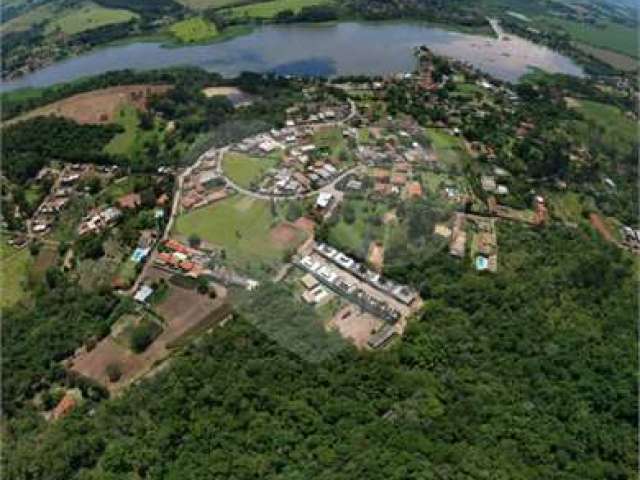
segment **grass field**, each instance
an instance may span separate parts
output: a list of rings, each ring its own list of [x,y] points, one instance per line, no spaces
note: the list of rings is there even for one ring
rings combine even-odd
[[[622,154],[626,154],[635,142],[637,131],[637,126],[635,122],[624,115],[621,110],[616,107],[597,102],[584,100],[580,100],[577,109],[584,115],[586,119],[592,121],[598,126],[604,130],[604,136],[609,139],[611,145],[615,147]],[[583,135],[587,136],[592,134],[587,124],[583,124],[581,131]]]
[[[365,200],[346,200],[355,211],[355,220],[352,224],[346,223],[342,217],[331,229],[329,233],[329,243],[340,249],[356,253],[361,258],[365,258],[371,241],[375,240],[384,243],[385,238],[385,226],[381,224],[376,225],[370,220],[374,217],[381,218],[388,209],[384,203],[372,203]]]
[[[152,137],[162,135],[159,125],[156,124],[156,128],[149,130],[144,130],[139,127],[139,118],[137,109],[131,105],[124,105],[114,119],[116,123],[124,127],[125,131],[117,135],[106,145],[104,149],[106,153],[124,155],[133,158],[143,149],[146,142],[152,140]]]
[[[223,168],[226,175],[235,183],[244,188],[250,188],[254,182],[259,181],[269,169],[273,168],[278,165],[279,160],[276,156],[271,156],[263,158],[253,157],[239,153],[232,152],[225,155],[223,162]]]
[[[181,42],[188,43],[203,42],[214,39],[218,36],[218,31],[215,25],[201,17],[193,17],[173,24],[169,29],[172,35]]]
[[[327,3],[327,0],[272,0],[274,1],[263,2],[235,7],[225,11],[234,17],[272,18],[280,12],[286,10],[290,10],[297,12],[303,7],[323,4]]]
[[[0,274],[0,308],[7,308],[17,303],[27,297],[27,293],[26,284],[32,261],[29,248],[25,248],[18,250],[6,243],[7,239],[3,234],[0,238],[0,256],[2,263],[2,270]]]
[[[262,267],[266,266],[273,267],[280,263],[284,250],[281,244],[275,242],[272,233],[272,228],[277,221],[272,214],[269,202],[255,199],[244,196],[236,195],[201,209],[195,210],[179,217],[176,224],[176,230],[178,234],[188,236],[194,233],[209,242],[225,249],[227,261],[235,268],[253,273],[259,273]],[[305,239],[301,234],[300,241]]]
[[[638,66],[638,60],[627,55],[601,48],[596,47],[579,42],[574,42],[575,47],[587,54],[592,56],[601,61],[612,66],[617,69],[625,71],[634,71]]]
[[[24,31],[39,23],[44,22],[56,16],[58,8],[53,4],[49,3],[27,11],[21,15],[10,20],[0,26],[0,32],[4,33],[13,32]]]
[[[108,25],[119,23],[123,23],[138,17],[138,15],[130,11],[122,9],[115,9],[105,8],[92,3],[88,3],[77,9],[66,11],[60,16],[57,17],[47,25],[47,30],[51,32],[59,30],[68,35],[76,34],[85,31]]]
[[[179,3],[189,8],[196,10],[203,10],[211,8],[219,8],[233,6],[247,2],[244,0],[178,0],[178,4]]]
[[[439,160],[446,165],[451,166],[459,166],[466,153],[462,140],[459,138],[448,134],[438,129],[427,129],[427,133],[432,142],[432,146],[436,153]]]
[[[607,49],[633,57],[638,59],[638,40],[637,33],[634,29],[613,23],[609,23],[602,27],[559,19],[543,19],[541,25],[560,28],[570,34],[573,40],[593,46]]]

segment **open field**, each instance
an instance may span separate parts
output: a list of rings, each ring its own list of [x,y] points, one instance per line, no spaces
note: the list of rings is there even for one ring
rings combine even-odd
[[[14,119],[6,123],[12,123],[39,116],[55,115],[68,118],[82,124],[98,124],[109,123],[115,120],[123,105],[131,105],[140,110],[146,109],[146,102],[149,95],[164,93],[172,86],[168,85],[151,85],[139,84],[135,85],[120,86],[101,89],[75,95],[34,110]]]
[[[365,200],[346,200],[355,213],[355,221],[350,224],[341,216],[338,222],[330,229],[329,236],[329,243],[339,249],[351,252],[362,258],[367,258],[371,241],[377,241],[384,245],[385,227],[382,223],[378,224],[370,220],[375,218],[382,219],[388,207],[383,203],[372,203]]]
[[[51,32],[60,31],[67,35],[71,35],[95,28],[118,23],[123,23],[138,17],[138,15],[130,11],[122,9],[115,9],[105,8],[92,3],[87,3],[81,7],[68,11],[52,20],[47,26],[47,30]]]
[[[466,154],[462,140],[459,138],[448,134],[438,129],[429,128],[427,131],[429,139],[431,139],[433,148],[439,161],[449,166],[459,165]]]
[[[225,249],[227,261],[236,268],[243,269],[259,267],[259,263],[272,266],[280,262],[284,253],[288,250],[296,247],[298,243],[284,245],[278,232],[279,228],[275,225],[277,221],[272,214],[269,202],[238,195],[236,195],[206,207],[192,211],[178,218],[176,224],[176,233],[189,237],[193,233],[197,234],[204,240]],[[299,244],[306,238],[306,234],[301,232]]]
[[[24,31],[39,23],[44,22],[53,18],[60,13],[69,12],[72,10],[60,11],[57,6],[51,3],[47,3],[36,8],[29,10],[5,23],[0,26],[0,32],[4,33]]]
[[[223,161],[223,168],[226,175],[235,183],[244,188],[250,188],[254,182],[259,181],[265,174],[268,170],[277,166],[279,162],[277,158],[272,156],[266,157],[253,157],[240,153],[232,152],[225,155]]]
[[[610,50],[636,58],[638,57],[638,42],[637,33],[634,29],[613,23],[609,23],[601,27],[584,23],[580,23],[561,19],[549,19],[545,18],[542,22],[544,26],[560,28],[570,34],[573,40],[590,45]]]
[[[633,71],[638,68],[638,60],[629,56],[609,50],[588,45],[584,43],[574,42],[575,47],[603,62],[608,64],[615,68],[625,71]]]
[[[211,8],[220,8],[227,7],[240,4],[247,3],[246,0],[178,0],[178,4],[179,3],[189,8],[196,10],[205,10]]]
[[[328,328],[337,330],[343,338],[351,342],[359,349],[365,348],[369,339],[374,331],[377,331],[384,323],[382,320],[370,314],[361,312],[357,306],[349,304],[337,312],[327,324]]]
[[[320,5],[328,2],[325,0],[272,0],[274,1],[263,2],[235,7],[224,11],[235,17],[272,18],[280,12],[286,10],[291,10],[297,13],[302,8],[307,6]]]
[[[25,285],[28,279],[28,274],[32,263],[32,259],[28,248],[16,249],[6,243],[7,238],[3,235],[0,238],[0,255],[2,266],[2,270],[0,273],[0,308],[6,308],[11,306],[26,298],[27,292]]]
[[[30,276],[34,282],[39,282],[43,280],[48,268],[55,266],[58,259],[58,246],[57,242],[47,242],[42,245],[38,254],[30,270]]]
[[[604,138],[610,139],[610,144],[618,149],[620,153],[626,154],[635,142],[637,131],[637,125],[633,120],[626,117],[621,110],[616,107],[597,102],[585,100],[580,100],[574,106],[588,121],[592,121],[597,126],[603,130]],[[588,125],[584,123],[580,125],[580,133],[585,136],[589,136],[595,134]]]
[[[159,136],[163,134],[158,121],[154,121],[154,128],[147,130],[140,128],[139,113],[135,106],[128,104],[123,105],[114,121],[123,127],[124,131],[114,136],[104,149],[107,153],[124,155],[134,159],[137,154],[142,152],[146,144],[153,140],[153,136]]]
[[[171,25],[169,29],[172,35],[180,41],[185,43],[204,42],[216,38],[218,35],[218,31],[215,25],[201,17],[191,17],[193,18],[186,19]]]

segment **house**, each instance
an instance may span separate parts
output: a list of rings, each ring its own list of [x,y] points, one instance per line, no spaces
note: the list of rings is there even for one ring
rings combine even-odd
[[[315,277],[308,273],[308,274],[304,275],[300,280],[304,287],[309,290],[314,288],[318,285],[318,281]]]
[[[317,200],[316,201],[316,207],[320,209],[324,209],[328,207],[329,207],[334,196],[330,193],[326,192],[321,192],[318,196]]]
[[[82,392],[78,389],[72,389],[67,391],[63,397],[58,404],[54,408],[51,413],[51,419],[56,420],[65,416],[71,413],[77,406],[82,397]]]
[[[416,181],[412,181],[407,184],[406,188],[407,196],[410,198],[417,198],[422,197],[423,193],[422,187],[420,183]]]
[[[399,173],[397,173],[392,176],[391,181],[392,184],[398,186],[404,185],[407,181],[407,179],[406,175]]]
[[[372,176],[379,182],[386,182],[389,180],[390,174],[389,170],[380,168],[375,168],[373,171]]]
[[[140,194],[136,193],[130,193],[119,198],[116,203],[119,207],[123,209],[134,209],[138,208],[141,204],[141,198]]]
[[[494,177],[492,176],[481,176],[481,185],[483,189],[484,190],[488,192],[494,192],[496,189],[496,182]]]
[[[142,285],[138,290],[134,296],[134,300],[141,303],[145,303],[150,296],[153,292],[154,290],[150,287],[146,285]]]

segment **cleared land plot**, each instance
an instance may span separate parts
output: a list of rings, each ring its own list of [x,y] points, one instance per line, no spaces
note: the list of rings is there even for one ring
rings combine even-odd
[[[336,313],[334,317],[328,322],[327,327],[338,331],[343,338],[351,342],[359,349],[365,348],[369,339],[373,332],[377,331],[384,323],[382,320],[370,314],[361,312],[358,308],[352,305],[348,305]]]
[[[115,9],[105,8],[92,3],[88,3],[80,8],[67,11],[50,22],[47,26],[47,31],[54,32],[59,30],[68,35],[70,35],[112,24],[123,23],[138,17],[138,15],[130,11],[122,9]]]
[[[202,42],[216,38],[219,33],[215,25],[201,17],[194,17],[176,23],[170,26],[169,29],[172,35],[180,41],[185,43]]]
[[[268,170],[277,166],[279,162],[279,158],[275,156],[263,157],[254,157],[239,153],[231,152],[225,155],[223,161],[223,169],[226,175],[235,183],[241,187],[249,189],[264,176]]]
[[[194,290],[184,289],[171,284],[170,291],[164,301],[156,308],[156,312],[165,318],[165,329],[143,353],[136,354],[122,344],[121,332],[114,328],[114,333],[101,341],[94,349],[89,352],[84,351],[71,361],[70,369],[95,380],[104,385],[112,392],[119,391],[146,373],[170,354],[170,345],[206,319],[209,315],[222,307],[226,298],[226,290],[222,288],[216,289],[219,296],[215,299],[210,299],[208,295],[201,295]],[[122,373],[121,379],[113,383],[108,380],[106,367],[110,364],[118,365]]]
[[[124,105],[131,105],[140,110],[145,110],[148,97],[153,94],[160,94],[165,92],[172,86],[168,85],[149,85],[139,84],[133,85],[112,87],[79,94],[50,104],[32,111],[6,123],[12,123],[30,118],[41,116],[55,115],[71,119],[82,124],[101,124],[113,122]]]
[[[188,213],[179,217],[176,223],[176,233],[187,237],[194,233],[207,242],[224,248],[227,260],[231,265],[242,270],[255,270],[261,263],[272,266],[280,262],[284,253],[292,248],[297,248],[297,244],[286,244],[278,231],[278,227],[273,223],[277,221],[273,216],[269,202],[244,196],[236,195],[211,205]],[[303,233],[300,243],[307,237]]]
[[[272,18],[276,16],[280,12],[286,10],[290,10],[294,12],[298,12],[304,7],[325,4],[328,0],[276,0],[272,1],[256,3],[232,8],[224,11],[234,17]]]
[[[48,268],[55,266],[58,259],[58,245],[56,241],[55,243],[46,243],[42,245],[33,265],[30,274],[35,281],[41,281],[44,277]]]
[[[32,258],[28,248],[24,248],[19,250],[11,246],[6,243],[7,238],[0,235],[0,251],[2,267],[0,274],[0,308],[6,308],[12,306],[27,297],[28,293],[26,286],[28,279],[28,275],[32,262]]]

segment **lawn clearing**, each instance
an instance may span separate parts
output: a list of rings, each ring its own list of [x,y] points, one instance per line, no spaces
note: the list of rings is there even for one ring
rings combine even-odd
[[[134,158],[143,151],[145,144],[153,142],[152,137],[162,135],[163,132],[159,121],[154,121],[154,128],[147,130],[140,128],[139,114],[137,109],[132,105],[124,104],[115,118],[115,122],[124,128],[123,132],[114,136],[110,142],[104,148],[105,152],[112,154],[118,154]]]
[[[638,58],[638,39],[636,29],[613,23],[609,23],[599,26],[559,19],[545,19],[541,22],[546,26],[559,28],[569,33],[573,40],[593,46],[610,50],[636,58]]]
[[[5,243],[7,239],[3,234],[0,238],[0,252],[2,260],[2,271],[0,274],[0,308],[6,308],[16,304],[27,297],[28,293],[27,287],[28,275],[33,261],[28,248],[24,248],[19,250]]]
[[[205,10],[211,8],[219,8],[228,7],[241,4],[247,3],[246,0],[178,0],[178,4],[179,3],[189,8],[196,10]]]
[[[575,108],[583,114],[587,120],[592,121],[599,127],[604,130],[604,138],[608,138],[611,144],[624,156],[634,144],[637,133],[637,124],[632,120],[626,117],[621,110],[616,107],[597,102],[585,100],[579,100]],[[582,122],[580,131],[583,135],[588,136],[592,134],[590,127]]]
[[[328,0],[272,0],[274,1],[263,2],[236,7],[226,10],[232,17],[241,17],[264,18],[268,19],[274,17],[280,12],[286,10],[290,10],[297,14],[303,7],[326,4]]]
[[[436,153],[438,160],[449,167],[456,166],[460,166],[463,159],[466,154],[462,140],[456,136],[450,135],[438,129],[429,128],[427,131],[428,136],[432,143],[432,146]]]
[[[169,30],[174,37],[180,41],[185,43],[204,42],[216,38],[219,32],[214,24],[201,17],[194,17],[176,23],[170,26]]]
[[[240,195],[236,195],[206,207],[192,211],[179,217],[176,224],[176,233],[187,237],[195,233],[208,242],[224,248],[227,261],[230,265],[241,270],[248,270],[259,273],[263,267],[272,268],[281,262],[283,254],[289,249],[296,246],[282,241],[278,233],[272,233],[277,219],[273,216],[269,202]],[[306,237],[306,234],[300,237],[303,241]]]
[[[266,157],[252,157],[241,153],[231,152],[225,155],[223,161],[223,169],[226,175],[235,183],[241,187],[249,189],[253,186],[265,175],[268,170],[277,166],[279,162],[279,157],[275,155]]]
[[[632,57],[620,53],[605,49],[596,47],[579,42],[574,42],[574,46],[585,53],[594,57],[599,60],[612,66],[617,69],[625,71],[634,71],[638,66],[638,60]]]
[[[92,3],[87,3],[80,8],[76,8],[68,11],[56,18],[47,25],[47,31],[52,32],[60,31],[68,35],[73,35],[88,30],[119,23],[123,23],[140,16],[130,11],[122,9],[115,9],[105,8]]]
[[[30,277],[34,283],[38,283],[43,280],[48,268],[56,265],[58,258],[58,245],[56,241],[51,243],[47,242],[42,245],[38,254],[30,270]]]

